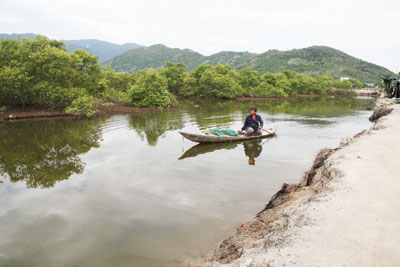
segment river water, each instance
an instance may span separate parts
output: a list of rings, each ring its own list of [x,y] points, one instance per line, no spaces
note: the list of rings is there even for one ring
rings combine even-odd
[[[375,100],[348,98],[296,98],[287,100],[261,101],[183,101],[181,108],[168,111],[158,111],[89,120],[78,120],[67,118],[17,121],[0,124],[0,266],[177,266],[185,259],[193,259],[216,247],[219,241],[234,231],[234,227],[252,219],[284,182],[291,183],[298,182],[305,170],[310,167],[316,154],[321,148],[337,146],[341,138],[355,134],[370,126],[368,119]],[[256,106],[267,127],[278,127],[277,137],[255,142],[214,145],[198,145],[182,138],[177,131],[200,132],[208,128],[224,128],[239,129],[251,106]]]

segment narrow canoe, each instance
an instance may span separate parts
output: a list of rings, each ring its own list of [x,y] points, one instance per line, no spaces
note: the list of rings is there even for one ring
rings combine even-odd
[[[247,140],[258,139],[269,137],[276,135],[276,129],[264,129],[267,131],[262,131],[262,135],[246,137],[244,135],[236,136],[220,136],[212,135],[200,134],[196,134],[184,132],[179,131],[180,134],[187,139],[193,141],[193,142],[206,143],[214,143],[231,142],[235,142]]]

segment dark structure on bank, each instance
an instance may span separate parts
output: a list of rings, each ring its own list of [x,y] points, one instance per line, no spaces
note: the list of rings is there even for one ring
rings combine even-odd
[[[400,90],[399,85],[400,87],[400,82],[398,77],[382,77],[383,83],[385,88],[385,92],[389,98],[400,98]]]

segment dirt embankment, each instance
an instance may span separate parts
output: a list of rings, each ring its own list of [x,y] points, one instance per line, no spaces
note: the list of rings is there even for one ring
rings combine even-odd
[[[383,92],[383,90],[379,88],[375,88],[376,87],[372,88],[366,88],[356,89],[355,91],[358,96],[369,97],[376,97],[380,96]]]
[[[400,237],[400,196],[400,172],[397,167],[400,156],[400,105],[392,105],[389,109],[385,107],[376,110],[370,119],[375,122],[373,127],[343,140],[337,149],[322,149],[318,154],[311,169],[306,172],[298,184],[284,184],[265,207],[253,220],[239,226],[236,233],[224,240],[211,256],[199,265],[208,267],[223,266],[383,266],[400,266],[400,245],[398,241]]]
[[[18,107],[13,107],[9,108],[4,112],[0,116],[0,123],[6,121],[22,119],[42,118],[59,117],[69,116],[73,117],[75,115],[69,114],[64,111],[51,110],[45,107],[29,106],[24,108]],[[108,115],[123,114],[138,113],[145,112],[151,110],[155,110],[150,108],[139,108],[131,106],[116,102],[112,105],[102,106],[100,103],[96,108],[97,111],[93,117],[110,116]],[[78,115],[74,117],[79,117]]]

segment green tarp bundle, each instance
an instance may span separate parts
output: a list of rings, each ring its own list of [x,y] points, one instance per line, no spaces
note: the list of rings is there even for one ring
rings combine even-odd
[[[231,129],[218,129],[214,128],[216,129],[210,129],[209,131],[214,134],[220,136],[224,135],[233,136],[238,136],[237,132]]]

